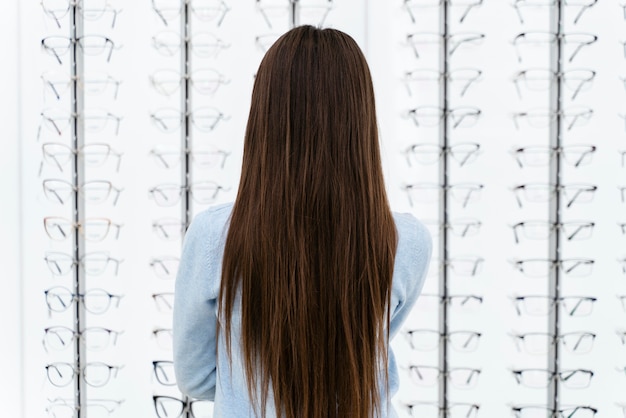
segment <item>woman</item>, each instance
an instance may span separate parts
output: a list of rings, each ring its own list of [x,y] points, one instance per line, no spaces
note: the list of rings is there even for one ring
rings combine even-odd
[[[423,225],[409,214],[391,214],[386,196],[379,151],[373,88],[366,60],[353,39],[340,31],[303,26],[286,33],[267,51],[256,76],[245,138],[242,172],[236,202],[211,208],[195,217],[186,234],[176,285],[174,317],[174,362],[178,386],[186,396],[215,401],[214,417],[356,418],[396,417],[388,399],[398,388],[397,368],[388,341],[396,334],[421,290],[431,251],[431,239]]]

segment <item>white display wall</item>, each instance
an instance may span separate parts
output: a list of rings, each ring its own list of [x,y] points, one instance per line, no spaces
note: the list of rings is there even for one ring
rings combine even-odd
[[[63,188],[53,183],[46,196],[42,184],[45,180],[72,181],[71,164],[57,166],[53,157],[63,146],[47,145],[48,159],[42,164],[44,143],[71,144],[71,88],[59,92],[63,75],[70,74],[71,54],[55,55],[41,46],[43,38],[69,35],[69,16],[56,21],[36,2],[11,2],[3,19],[7,59],[3,65],[3,119],[8,130],[3,142],[3,252],[8,270],[6,302],[2,308],[7,335],[2,352],[8,363],[1,398],[11,416],[46,417],[52,405],[73,406],[73,385],[55,387],[45,368],[57,362],[73,363],[72,347],[59,350],[50,331],[44,348],[44,329],[57,326],[73,328],[72,311],[50,312],[43,292],[60,285],[72,291],[74,269],[86,268],[85,289],[102,289],[113,296],[113,306],[101,314],[86,313],[86,327],[103,327],[117,338],[94,348],[86,337],[86,362],[103,362],[115,372],[106,383],[94,371],[86,388],[90,416],[156,416],[153,396],[184,397],[164,379],[173,377],[165,362],[155,370],[154,361],[171,361],[167,338],[172,319],[168,307],[181,241],[172,225],[181,220],[181,204],[162,207],[166,184],[180,185],[182,174],[174,152],[181,149],[181,130],[171,126],[183,100],[170,75],[180,71],[181,59],[165,31],[181,32],[179,20],[161,20],[150,1],[126,2],[110,0],[109,10],[119,11],[112,28],[113,12],[86,15],[84,34],[109,38],[103,52],[85,56],[85,101],[85,144],[107,144],[114,153],[100,166],[87,159],[83,181],[107,181],[122,190],[114,205],[115,192],[98,204],[86,201],[84,218],[107,218],[114,224],[104,240],[86,242],[85,252],[100,255],[72,267],[70,240],[60,241],[56,219],[48,220],[53,240],[44,229],[44,217],[73,218],[69,204],[56,203]],[[550,82],[531,79],[542,72],[526,73],[532,83],[514,79],[520,71],[549,69],[551,44],[513,45],[518,34],[550,31],[550,7],[530,7],[525,4],[551,3],[517,1],[520,16],[510,2],[488,0],[468,9],[472,1],[452,1],[448,24],[451,35],[449,111],[449,222],[454,231],[478,227],[477,233],[462,237],[450,232],[446,247],[450,299],[447,342],[449,378],[447,417],[503,417],[522,406],[550,404],[548,387],[535,387],[550,364],[549,354],[530,354],[516,342],[514,335],[549,332],[548,302],[540,298],[549,295],[548,277],[528,277],[534,260],[549,259],[548,239],[513,238],[515,224],[548,220],[550,203],[528,201],[543,196],[542,191],[516,198],[513,187],[549,183],[550,165],[534,165],[528,149],[521,168],[512,153],[515,148],[550,145],[550,118],[534,112],[550,106]],[[563,415],[574,418],[626,416],[626,347],[623,334],[626,324],[626,261],[626,198],[619,187],[626,187],[625,130],[626,22],[619,1],[601,0],[564,4],[564,33],[583,33],[564,39],[563,137],[562,184],[583,187],[562,195],[565,207],[580,192],[585,195],[561,210],[562,222],[594,223],[590,239],[566,239],[568,230],[562,234],[561,259],[584,259],[561,268],[560,334],[582,335],[588,349],[559,337],[560,370],[577,370],[574,380],[585,388],[570,388],[565,373],[560,384],[560,407],[580,406]],[[441,342],[435,337],[440,325],[438,240],[439,192],[423,185],[440,184],[438,160],[423,145],[440,143],[438,116],[440,82],[427,80],[440,69],[438,48],[431,33],[441,33],[439,1],[375,1],[335,0],[323,24],[345,31],[357,40],[369,61],[375,84],[386,179],[393,210],[413,213],[430,225],[436,248],[424,292],[403,331],[393,343],[403,381],[395,403],[402,416],[436,417],[441,403],[436,375],[430,386],[431,367],[438,367]],[[191,216],[210,205],[235,199],[244,133],[254,75],[266,43],[289,28],[288,1],[228,2],[220,25],[219,18],[203,22],[202,6],[221,2],[192,1],[192,35],[191,138],[191,184],[211,181],[221,186],[214,198],[201,203],[192,200],[207,196],[192,186]],[[301,23],[317,24],[321,14],[302,0]],[[204,94],[215,85],[196,80],[215,80],[213,70],[222,75],[214,93]],[[220,38],[218,49],[208,48],[205,32]],[[546,416],[525,407],[519,418]],[[60,51],[59,39],[48,38],[46,45]],[[590,202],[582,203],[590,186],[597,187]],[[154,2],[163,14],[173,2]],[[588,275],[577,277],[575,270],[593,267]],[[524,371],[524,385],[518,383],[513,372]],[[576,50],[578,39],[594,41]],[[566,163],[584,155],[579,167]],[[59,99],[41,76],[58,88]],[[591,82],[580,81],[581,75],[594,74]],[[522,259],[526,275],[514,267]],[[583,371],[594,372],[588,386]],[[575,96],[569,85],[584,86]],[[412,348],[406,331],[415,331]],[[415,144],[421,155],[406,151]],[[162,239],[166,224],[171,240]],[[583,307],[592,307],[588,315],[580,315]],[[407,82],[407,72],[420,80]],[[174,89],[168,97],[157,90]]]

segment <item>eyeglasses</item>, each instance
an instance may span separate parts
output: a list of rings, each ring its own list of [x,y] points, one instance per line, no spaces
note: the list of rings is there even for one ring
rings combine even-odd
[[[520,238],[523,237],[534,240],[541,240],[548,239],[552,231],[559,231],[566,240],[571,241],[585,240],[591,238],[593,230],[595,226],[595,222],[575,221],[557,223],[553,223],[546,221],[527,221],[520,222],[512,226],[516,244],[521,242]]]
[[[480,144],[476,143],[460,143],[446,147],[434,144],[413,144],[405,150],[406,157],[408,165],[412,166],[411,161],[424,165],[438,163],[443,155],[450,155],[461,167],[475,161],[480,151]]]
[[[468,68],[459,68],[446,73],[444,73],[437,70],[423,69],[418,69],[411,71],[405,73],[404,82],[407,88],[408,95],[412,96],[411,84],[423,82],[428,83],[436,83],[441,82],[444,78],[453,88],[456,84],[461,86],[459,96],[463,97],[471,85],[480,80],[482,75],[482,71],[478,69]]]
[[[150,76],[150,81],[155,90],[159,93],[166,96],[170,96],[178,91],[183,81],[189,80],[190,84],[199,94],[211,96],[214,95],[221,85],[230,84],[230,80],[216,70],[212,69],[202,69],[194,71],[191,75],[181,75],[177,70],[161,70],[157,71]]]
[[[176,275],[180,261],[177,257],[166,256],[152,259],[149,264],[153,269],[157,277],[164,279],[174,279]]]
[[[332,9],[334,0],[320,0],[314,3],[299,1],[301,25],[306,22],[315,26],[322,27],[328,15]],[[274,4],[261,0],[256,0],[256,5],[257,9],[263,18],[269,29],[274,29],[280,21],[283,25],[288,23],[288,12],[292,2],[290,1],[279,4]]]
[[[555,305],[561,306],[567,315],[573,317],[587,316],[592,313],[594,303],[598,300],[595,297],[575,296],[562,297],[555,299],[548,296],[538,295],[540,296],[533,295],[531,296],[518,296],[513,299],[517,313],[520,317],[523,312],[531,316],[545,316],[550,313]]]
[[[107,0],[99,0],[96,4],[93,0],[89,1],[89,8],[86,8],[84,4],[84,0],[75,1],[73,0],[42,0],[41,5],[45,13],[53,19],[57,24],[58,28],[62,28],[60,21],[68,14],[71,7],[76,7],[78,11],[85,20],[90,21],[96,21],[106,14],[112,14],[112,19],[111,28],[115,27],[116,20],[118,15],[122,10],[112,8]]]
[[[178,204],[183,193],[188,189],[195,203],[204,204],[209,204],[214,202],[217,198],[218,193],[222,190],[227,192],[231,188],[225,188],[214,182],[208,181],[206,182],[200,182],[187,186],[183,186],[172,184],[163,184],[155,187],[149,190],[150,197],[160,206],[172,206]]]
[[[172,386],[176,385],[176,380],[172,361],[153,361],[153,371],[156,378],[158,382],[162,385],[168,386]]]
[[[161,147],[156,147],[151,150],[149,154],[153,157],[156,162],[166,169],[170,169],[175,167],[180,164],[182,157],[186,154],[190,156],[193,163],[198,167],[209,168],[217,167],[224,168],[226,160],[230,153],[226,151],[218,149],[213,146],[205,146],[207,147],[198,148],[181,153],[180,147],[173,147],[169,148]]]
[[[185,223],[176,218],[162,218],[153,222],[152,227],[153,232],[160,238],[169,241],[175,240],[181,238],[186,228]]]
[[[413,207],[414,202],[421,204],[428,203],[432,203],[438,200],[440,191],[445,188],[437,184],[421,183],[417,184],[406,184],[401,187],[407,194],[410,206]],[[460,202],[464,209],[470,202],[479,198],[484,185],[475,183],[461,183],[454,185],[449,185],[445,187],[451,197]]]
[[[88,416],[94,416],[102,418],[106,418],[110,416],[120,407],[124,400],[100,399],[89,398],[86,404],[81,406],[80,408],[85,410]],[[74,399],[68,399],[56,398],[52,400],[48,399],[50,403],[46,408],[47,416],[50,418],[71,418],[76,416],[78,408],[79,407],[74,405]]]
[[[475,236],[478,234],[482,225],[482,222],[476,219],[456,219],[445,225],[441,225],[437,220],[429,220],[423,219],[422,221],[426,226],[433,237],[439,236],[441,228],[444,228],[449,231],[454,235],[463,238]]]
[[[524,386],[531,388],[546,388],[553,380],[557,379],[565,388],[572,389],[583,389],[589,386],[594,375],[594,372],[590,370],[580,369],[564,370],[556,373],[543,369],[523,369],[519,370],[511,370],[518,384]]]
[[[152,297],[159,312],[167,313],[171,313],[173,309],[174,305],[174,292],[165,292],[161,293],[153,294]]]
[[[76,369],[73,364],[65,362],[55,362],[45,366],[48,379],[55,387],[63,387],[69,385],[78,374],[82,374],[85,383],[93,387],[103,387],[108,383],[111,377],[117,377],[117,374],[124,366],[114,366],[99,362],[92,362],[88,363],[80,370]]]
[[[169,26],[169,22],[179,17],[181,13],[183,5],[189,5],[192,13],[195,17],[204,22],[211,22],[216,21],[216,26],[220,27],[226,14],[230,9],[223,0],[185,0],[181,4],[181,0],[152,0],[152,7],[165,26]]]
[[[437,402],[412,402],[408,403],[400,403],[411,418],[440,418],[445,411],[447,411],[446,417],[454,418],[477,418],[480,407],[478,404],[466,403],[449,403],[447,408],[441,408]]]
[[[45,329],[43,344],[47,352],[50,349],[59,351],[64,350],[71,346],[75,340],[82,338],[85,342],[87,349],[94,351],[100,351],[105,349],[112,345],[116,345],[118,336],[124,331],[114,331],[110,329],[101,327],[89,327],[80,332],[74,330],[64,326],[53,326]]]
[[[59,252],[47,252],[44,259],[53,275],[61,276],[70,273],[74,267],[80,265],[88,275],[100,275],[104,273],[109,263],[115,264],[115,275],[118,275],[119,265],[123,260],[110,257],[107,252],[96,252],[84,254],[80,260],[76,260],[72,255]]]
[[[214,107],[202,107],[186,113],[180,111],[173,108],[166,108],[160,109],[150,114],[150,118],[157,128],[163,132],[168,133],[172,133],[179,129],[182,124],[184,117],[189,116],[194,127],[203,132],[210,132],[214,130],[218,123],[222,120],[226,121],[230,119]]]
[[[75,81],[78,87],[82,89],[87,95],[98,95],[102,94],[112,86],[113,92],[113,98],[116,99],[121,81],[114,78],[106,73],[98,72],[91,72],[80,78],[63,73],[47,72],[41,75],[44,86],[44,95],[47,90],[51,90],[58,101],[67,92],[68,92]]]
[[[419,15],[419,9],[416,14],[413,9],[417,9],[429,7],[437,7],[446,2],[453,7],[459,7],[464,9],[459,19],[459,23],[463,23],[469,12],[483,3],[483,0],[404,0],[404,5],[413,23],[417,23],[416,15]]]
[[[427,127],[438,126],[445,116],[450,118],[452,128],[455,129],[461,127],[466,128],[474,126],[481,115],[481,110],[475,107],[465,106],[458,107],[444,111],[441,107],[431,106],[422,106],[408,110],[407,116],[412,119],[417,127]]]
[[[513,81],[519,97],[522,98],[521,87],[522,83],[528,90],[535,91],[548,91],[556,80],[561,80],[563,85],[573,91],[572,95],[569,99],[574,100],[581,91],[589,90],[596,75],[596,71],[585,69],[577,69],[561,72],[557,72],[547,69],[530,69],[518,72],[515,76]]]
[[[438,46],[445,36],[449,44],[448,53],[450,57],[462,46],[469,47],[473,47],[481,45],[486,35],[480,33],[472,32],[463,32],[452,34],[446,36],[439,33],[421,32],[417,33],[412,33],[407,35],[407,42],[412,48],[416,58],[421,58],[420,51],[428,47]]]
[[[420,311],[431,312],[438,308],[445,300],[452,311],[453,310],[457,310],[463,313],[468,314],[478,311],[483,302],[483,298],[481,296],[473,295],[450,295],[446,297],[427,293],[420,295],[414,308]]]
[[[528,7],[532,8],[543,7],[549,7],[554,6],[557,2],[557,0],[515,0],[513,5],[518,15],[521,24],[525,23],[521,12],[521,8]],[[596,4],[598,0],[563,0],[563,6],[580,8],[573,21],[576,25],[584,13],[586,11]]]
[[[78,302],[82,303],[87,311],[93,314],[103,314],[108,310],[113,302],[115,307],[119,307],[119,305],[122,295],[114,295],[109,293],[102,289],[92,289],[87,291],[83,294],[76,295],[66,288],[61,286],[56,286],[44,291],[47,306],[50,312],[63,312],[70,308],[74,302]]]
[[[186,413],[190,414],[191,418],[201,418],[213,416],[213,403],[205,400],[191,400],[187,401],[173,397],[167,396],[153,396],[155,410],[158,418],[182,418]]]
[[[566,275],[578,277],[591,275],[595,260],[586,258],[568,258],[559,260],[541,259],[536,259],[512,260],[513,267],[521,273],[528,277],[547,277],[552,269],[557,267]]]
[[[577,406],[561,408],[559,410],[555,411],[545,406],[540,406],[528,405],[530,406],[512,407],[512,411],[515,418],[533,418],[546,416],[550,418],[594,418],[597,412],[597,409],[587,406]]]
[[[64,172],[63,167],[69,165],[75,155],[80,155],[85,165],[93,167],[102,166],[111,158],[117,159],[116,172],[119,172],[122,154],[112,149],[110,145],[105,143],[95,143],[85,144],[77,150],[70,147],[62,143],[42,143],[43,158],[40,166],[39,175],[41,175],[44,163],[56,167],[59,171]]]
[[[525,32],[519,34],[514,38],[513,42],[518,58],[518,62],[522,64],[522,55],[520,50],[529,47],[540,47],[546,44],[550,44],[555,43],[557,39],[561,39],[566,48],[574,49],[569,55],[567,61],[571,63],[584,46],[589,46],[597,42],[598,36],[586,33],[580,33],[558,34],[550,32]]]
[[[152,45],[162,56],[173,56],[179,52],[184,41],[190,44],[192,52],[198,57],[203,58],[215,58],[221,51],[230,47],[230,43],[229,45],[211,33],[207,32],[196,33],[189,38],[181,37],[180,33],[172,31],[164,31],[152,37]]]
[[[532,355],[543,355],[547,354],[549,347],[557,342],[570,353],[576,355],[589,353],[592,349],[597,334],[582,331],[584,332],[573,332],[565,333],[556,337],[554,335],[547,333],[533,332],[521,334],[513,334],[511,335],[515,342],[518,351],[524,351]]]
[[[93,109],[85,110],[82,114],[78,114],[55,108],[45,110],[41,114],[41,122],[38,128],[37,139],[39,139],[41,135],[42,126],[47,128],[48,130],[57,134],[62,135],[66,129],[70,126],[74,119],[79,118],[84,122],[84,128],[86,132],[96,133],[104,131],[107,126],[109,121],[113,121],[114,125],[114,134],[118,135],[122,117],[117,116],[103,109]]]
[[[482,257],[474,256],[466,256],[464,257],[455,257],[444,261],[442,264],[446,266],[458,276],[475,276],[481,271],[484,260]]]
[[[159,328],[152,331],[152,333],[156,341],[158,347],[165,350],[171,351],[173,342],[172,337],[172,329]]]
[[[556,121],[558,115],[562,116],[562,120],[568,130],[572,130],[575,126],[583,126],[590,120],[594,113],[593,109],[582,107],[572,107],[566,110],[557,112],[544,109],[533,109],[526,112],[518,112],[513,115],[513,119],[516,129],[520,130],[519,119],[527,120],[526,121],[530,127],[537,128],[544,128],[550,126],[550,124]]]
[[[467,368],[463,368],[462,367],[449,369],[446,376],[452,385],[453,386],[459,389],[470,389],[476,386],[481,371],[479,369]],[[434,386],[438,384],[439,377],[443,372],[435,366],[429,366],[413,365],[409,367],[409,373],[412,380],[416,385],[423,386]]]
[[[268,34],[259,35],[255,37],[255,44],[261,51],[265,53],[276,41],[282,34],[276,33],[270,33]]]
[[[573,145],[561,147],[537,146],[529,146],[515,149],[511,152],[520,168],[524,168],[526,166],[531,167],[548,166],[554,156],[559,155],[563,156],[563,161],[575,167],[586,165],[590,163],[596,151],[596,146],[590,145]]]
[[[112,204],[115,206],[120,194],[124,189],[114,187],[110,181],[98,180],[88,181],[83,183],[77,187],[70,183],[64,180],[54,179],[43,180],[43,186],[44,194],[50,202],[64,205],[72,199],[74,193],[78,193],[87,203],[96,204],[100,204],[104,202],[113,194],[114,196]]]
[[[77,44],[81,49],[85,55],[96,56],[106,53],[107,57],[106,61],[109,62],[114,49],[118,49],[121,47],[116,47],[113,41],[109,37],[98,35],[85,35],[75,39],[70,37],[60,36],[49,36],[42,39],[41,44],[44,51],[50,55],[54,56],[59,64],[63,64],[61,57],[69,51],[72,45]]]
[[[460,352],[468,352],[475,351],[480,341],[481,333],[473,331],[454,331],[447,334],[441,334],[438,330],[420,329],[414,329],[412,330],[407,330],[403,333],[412,349],[420,351],[431,351],[438,348],[442,339],[446,339],[452,348]]]
[[[522,208],[524,200],[530,203],[545,203],[550,201],[557,191],[561,193],[567,208],[571,207],[574,203],[589,203],[593,198],[598,187],[593,185],[577,184],[554,186],[546,184],[525,184],[512,188],[519,207]]]
[[[69,238],[77,228],[80,234],[84,237],[86,241],[95,242],[103,241],[108,235],[111,230],[115,230],[114,239],[118,239],[122,224],[113,223],[109,218],[87,218],[80,222],[76,223],[68,219],[61,217],[44,217],[44,228],[49,238],[55,241],[63,241]]]

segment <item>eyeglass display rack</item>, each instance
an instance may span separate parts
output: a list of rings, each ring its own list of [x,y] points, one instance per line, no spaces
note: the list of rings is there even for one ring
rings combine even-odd
[[[69,35],[67,39],[68,58],[70,76],[68,80],[69,94],[69,122],[71,147],[67,147],[71,154],[69,160],[71,167],[69,172],[71,179],[67,186],[72,188],[70,195],[71,224],[68,231],[62,231],[60,225],[52,226],[61,230],[60,234],[70,239],[72,266],[68,269],[71,276],[71,301],[57,301],[61,306],[67,303],[72,305],[71,326],[73,337],[71,342],[63,340],[65,336],[55,335],[49,338],[58,337],[61,345],[71,343],[72,363],[62,363],[63,367],[55,363],[46,365],[49,381],[56,386],[66,386],[52,382],[50,375],[56,373],[56,378],[67,379],[67,372],[72,380],[73,390],[71,399],[58,398],[51,401],[46,410],[49,416],[57,416],[57,413],[70,414],[75,418],[86,418],[93,400],[88,397],[88,387],[87,368],[96,364],[108,367],[109,377],[113,369],[117,371],[120,367],[106,365],[100,362],[88,363],[87,319],[87,274],[96,274],[85,267],[87,243],[86,220],[87,208],[84,188],[87,181],[85,148],[89,145],[86,140],[85,65],[86,46],[81,43],[88,37],[84,34],[86,15],[108,11],[117,14],[115,9],[85,9],[83,2],[67,2],[67,10],[62,9],[63,4],[41,4],[46,14],[55,20],[58,28],[62,28],[60,19],[67,16],[69,23]],[[44,153],[39,172],[40,176],[46,159],[51,158],[58,166],[57,155],[52,151],[45,152],[45,145],[66,147],[62,143],[44,144]],[[43,125],[49,122],[61,133],[57,126],[59,119],[52,116],[47,118],[42,112],[42,119],[38,134],[38,140]],[[119,405],[123,402],[110,399],[99,399],[97,405],[110,413],[117,408],[108,409],[99,402]],[[58,82],[43,79],[59,98]],[[46,258],[48,265],[54,264],[58,270],[55,274],[61,275],[65,274],[57,263],[63,263],[58,260],[52,261]],[[59,53],[54,50],[55,46],[50,46],[48,52],[52,51],[60,64]],[[105,329],[108,334],[116,336],[122,332]],[[121,154],[116,154],[119,169]],[[99,378],[90,381],[93,386],[101,386],[94,384]],[[47,301],[50,314],[54,310]],[[48,335],[44,339],[44,347],[46,347]],[[58,197],[57,191],[51,192]],[[50,295],[46,290],[46,299]],[[46,333],[55,327],[46,329]],[[119,232],[120,225],[115,225]],[[105,144],[94,144],[99,147]],[[109,183],[109,192],[112,187]],[[120,260],[114,260],[119,264]]]
[[[568,378],[563,378],[563,361],[561,340],[567,316],[562,311],[563,298],[562,291],[564,282],[562,277],[567,274],[561,266],[567,260],[562,257],[566,241],[562,226],[564,222],[564,210],[574,201],[566,202],[562,190],[565,185],[563,179],[565,172],[564,139],[566,131],[565,93],[566,79],[565,63],[568,61],[565,53],[565,18],[567,6],[573,6],[565,0],[558,0],[546,5],[550,33],[553,39],[549,46],[549,70],[553,77],[549,85],[548,110],[550,117],[548,132],[547,186],[549,195],[547,211],[548,243],[546,250],[548,263],[546,288],[548,309],[547,313],[546,354],[546,380],[545,404],[524,406],[516,405],[511,406],[516,416],[525,416],[522,411],[526,407],[544,414],[562,414],[564,410],[574,415],[578,412],[582,416],[595,416],[597,409],[588,405],[568,406],[564,404],[562,390]],[[582,13],[595,3],[579,4],[580,10],[577,17],[573,20],[575,25]],[[577,373],[593,375],[594,373],[583,369],[571,371],[570,377]],[[569,59],[570,63],[574,57],[573,53]],[[596,36],[590,35],[596,42]]]
[[[451,333],[450,327],[451,319],[450,300],[451,274],[450,251],[452,244],[451,235],[451,180],[451,130],[452,126],[449,115],[453,108],[451,104],[451,57],[455,47],[451,41],[452,32],[451,28],[452,18],[451,8],[453,4],[449,1],[445,0],[439,3],[439,26],[441,39],[439,45],[439,70],[442,75],[439,84],[439,104],[442,116],[439,127],[439,147],[441,154],[438,166],[438,176],[440,188],[438,210],[439,236],[438,243],[439,270],[438,281],[439,299],[439,351],[438,366],[439,370],[438,389],[438,407],[442,417],[448,417],[452,414],[451,409],[452,405],[462,406],[451,401],[450,379],[451,363],[450,342],[449,337]],[[468,408],[467,416],[477,416],[481,404],[475,402]],[[467,3],[467,8],[460,20],[461,23],[473,7],[482,6],[482,0],[472,3]],[[467,380],[476,379],[481,370],[473,369]]]

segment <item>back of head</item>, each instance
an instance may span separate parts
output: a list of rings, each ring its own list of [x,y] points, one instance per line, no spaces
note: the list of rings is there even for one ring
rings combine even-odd
[[[382,404],[380,394],[385,392],[387,351],[386,347],[390,292],[397,237],[384,186],[378,141],[373,88],[368,66],[356,42],[345,33],[335,30],[301,26],[286,33],[269,49],[260,65],[255,82],[245,139],[242,173],[225,247],[220,295],[220,317],[227,346],[230,350],[231,319],[236,294],[241,294],[241,345],[249,391],[263,417],[271,386],[274,406],[287,418],[373,417]]]

